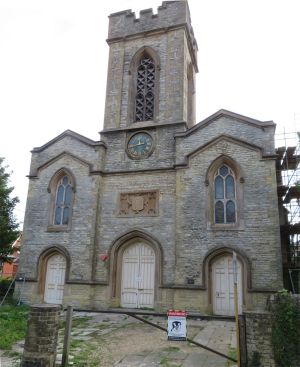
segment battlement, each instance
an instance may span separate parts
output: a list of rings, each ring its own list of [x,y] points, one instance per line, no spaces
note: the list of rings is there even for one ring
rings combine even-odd
[[[109,22],[108,41],[114,39],[126,37],[137,34],[153,31],[153,30],[166,29],[180,25],[186,25],[189,34],[192,47],[195,53],[197,52],[197,43],[195,39],[193,30],[191,23],[190,13],[187,1],[183,0],[176,1],[163,1],[161,6],[159,6],[157,14],[154,14],[152,9],[141,10],[137,19],[135,14],[131,9],[111,14],[109,17]]]

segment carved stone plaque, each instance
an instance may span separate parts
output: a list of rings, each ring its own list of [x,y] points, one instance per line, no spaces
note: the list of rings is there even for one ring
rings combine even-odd
[[[124,193],[120,193],[119,214],[121,216],[154,216],[158,215],[158,199],[159,195],[157,190],[153,191],[143,191]]]

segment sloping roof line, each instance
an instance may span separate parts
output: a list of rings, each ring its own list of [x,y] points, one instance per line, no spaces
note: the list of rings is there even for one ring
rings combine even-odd
[[[67,151],[64,151],[59,154],[53,157],[38,167],[29,175],[26,177],[32,178],[37,177],[38,172],[44,169],[58,160],[62,158],[67,156],[78,161],[82,164],[87,165],[85,166],[89,167],[89,171],[93,170],[92,169],[92,164],[85,160]]]
[[[244,140],[237,138],[224,134],[218,136],[207,142],[201,146],[198,147],[189,153],[187,154],[187,158],[189,158],[193,156],[197,153],[205,150],[211,146],[221,141],[225,141],[242,146],[245,146],[252,150],[260,151],[262,155],[263,153],[263,148],[254,144],[248,142]]]
[[[71,137],[87,145],[92,146],[102,146],[106,148],[106,144],[104,142],[100,141],[94,141],[77,133],[73,131],[68,129],[45,144],[40,147],[36,147],[30,152],[35,153],[40,152],[44,150],[53,144],[66,137]]]
[[[247,147],[252,150],[260,152],[262,160],[263,159],[274,159],[277,157],[273,155],[264,155],[264,151],[263,148],[256,145],[240,139],[224,134],[221,135],[216,137],[195,149],[187,154],[182,162],[175,164],[175,167],[180,168],[184,168],[188,166],[189,164],[190,159],[194,157],[197,154],[207,149],[213,145],[219,143],[217,142],[225,141],[242,146]]]
[[[266,127],[276,126],[276,125],[272,120],[266,121],[262,121],[255,119],[223,109],[221,109],[215,113],[192,127],[186,131],[184,132],[178,133],[174,136],[177,137],[182,137],[190,135],[190,134],[199,129],[201,129],[205,127],[214,121],[222,117],[228,117],[234,119],[238,121],[246,124],[251,125],[262,130]]]

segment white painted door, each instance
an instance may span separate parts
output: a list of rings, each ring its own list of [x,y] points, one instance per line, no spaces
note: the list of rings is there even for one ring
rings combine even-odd
[[[44,301],[47,303],[61,304],[63,300],[63,294],[65,281],[66,261],[63,255],[57,254],[50,257],[47,263],[45,286]]]
[[[212,279],[213,283],[212,287],[213,309],[214,314],[219,315],[234,315],[234,290],[233,275],[232,256],[225,256],[215,261],[212,266]],[[238,309],[240,314],[242,311],[242,270],[241,263],[237,260],[238,280]]]
[[[144,307],[153,308],[154,304],[154,293],[155,271],[155,253],[151,247],[143,243],[137,243],[130,246],[124,251],[122,263],[122,275],[121,298],[121,306],[129,308],[140,308]]]

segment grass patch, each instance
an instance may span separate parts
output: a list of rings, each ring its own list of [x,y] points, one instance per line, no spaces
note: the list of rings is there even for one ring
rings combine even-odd
[[[1,334],[0,343],[0,349],[7,350],[11,350],[12,346],[18,341],[24,339],[26,334],[27,324],[28,306],[23,305],[18,307],[10,305],[6,305],[1,307],[0,308],[0,336]]]
[[[235,359],[237,359],[237,352],[236,348],[234,348],[230,346],[228,348],[228,353],[227,355],[232,358]],[[229,360],[227,360],[225,366],[228,367],[236,364],[236,363]]]
[[[167,357],[163,357],[162,359],[161,357],[160,364],[160,365],[165,366],[169,363],[169,361]]]
[[[180,348],[175,346],[170,346],[168,347],[163,349],[164,351],[169,352],[173,352],[180,351]]]
[[[83,344],[83,341],[82,341],[78,339],[71,339],[70,346],[70,348],[75,349],[79,347]]]
[[[72,329],[75,328],[84,328],[89,326],[88,324],[92,317],[91,317],[85,316],[87,317],[80,317],[72,318]],[[66,321],[62,319],[59,323],[59,329],[63,329],[64,330],[66,325]]]
[[[93,345],[93,343],[86,344],[88,343],[84,343],[81,341],[76,341],[80,343],[71,344],[71,354],[75,356],[74,357],[73,362],[75,367],[86,367],[87,365],[90,367],[98,367],[100,366],[99,362],[100,361],[93,357],[93,353],[95,349],[95,345]],[[75,344],[75,347],[79,347],[82,348],[80,352],[76,354],[72,353],[72,350],[74,347]]]
[[[109,324],[100,324],[96,326],[98,327],[97,328],[100,330],[110,329],[112,326]]]
[[[83,328],[88,326],[88,322],[92,319],[92,317],[84,316],[86,317],[73,318],[72,321],[72,327],[74,327]]]
[[[164,358],[161,358],[160,363],[161,366],[168,367],[179,367],[182,365],[180,364],[175,363],[168,361],[170,360],[166,357],[162,357]]]
[[[99,361],[91,361],[90,359],[90,355],[91,351],[90,350],[86,350],[82,352],[79,355],[75,356],[74,357],[73,361],[73,365],[77,367],[86,367],[87,365],[87,359],[88,361],[88,366],[91,367],[99,367]]]

